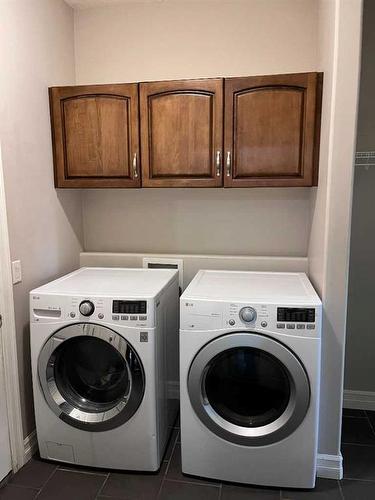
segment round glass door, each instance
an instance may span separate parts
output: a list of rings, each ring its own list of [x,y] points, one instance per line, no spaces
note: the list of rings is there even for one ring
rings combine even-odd
[[[46,400],[50,407],[62,420],[75,427],[86,430],[97,431],[112,429],[129,420],[137,410],[143,398],[145,384],[143,367],[137,354],[125,339],[111,329],[95,324],[81,323],[65,327],[55,333],[45,344],[40,354],[38,368],[41,385]]]
[[[229,441],[252,446],[269,444],[284,438],[291,433],[299,426],[306,414],[310,399],[310,388],[306,373],[298,358],[281,343],[261,335],[249,333],[237,333],[223,336],[204,346],[194,359],[190,368],[188,380],[188,389],[191,402],[196,413],[203,423],[216,434]]]

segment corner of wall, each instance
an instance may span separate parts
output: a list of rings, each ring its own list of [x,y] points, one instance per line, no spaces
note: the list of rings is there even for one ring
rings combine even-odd
[[[325,73],[325,89],[326,95],[323,99],[321,169],[320,185],[316,194],[316,200],[312,199],[313,223],[309,246],[309,265],[311,277],[321,292],[324,314],[322,348],[322,374],[321,397],[319,453],[336,455],[340,449],[345,337],[349,251],[349,242],[351,215],[352,182],[354,167],[354,159],[361,34],[361,2],[348,2],[344,0],[336,0],[332,2],[320,1],[320,62]]]

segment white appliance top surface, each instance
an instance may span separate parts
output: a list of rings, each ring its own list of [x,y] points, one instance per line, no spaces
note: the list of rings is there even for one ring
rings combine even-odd
[[[77,270],[69,274],[36,289],[30,293],[37,294],[76,295],[122,297],[152,297],[157,295],[177,274],[177,270],[153,269],[129,268],[101,268],[86,267]]]
[[[204,270],[200,270],[197,274],[183,294],[183,298],[198,299],[232,301],[265,302],[288,304],[297,304],[308,303],[313,305],[322,303],[307,277],[305,273],[269,272],[218,271]]]

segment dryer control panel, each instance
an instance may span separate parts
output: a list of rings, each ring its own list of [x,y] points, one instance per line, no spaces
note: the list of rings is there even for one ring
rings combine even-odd
[[[220,330],[235,330],[240,331],[249,330],[267,333],[276,332],[281,334],[311,337],[320,337],[321,306],[305,307],[260,303],[231,303],[215,301],[215,302],[195,300],[181,300],[181,329],[195,331]]]

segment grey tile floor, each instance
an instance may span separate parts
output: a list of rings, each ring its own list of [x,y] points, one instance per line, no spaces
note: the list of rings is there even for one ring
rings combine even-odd
[[[375,412],[345,410],[343,420],[342,453],[343,451],[345,478],[341,481],[318,479],[316,488],[312,491],[286,490],[254,487],[210,481],[186,476],[181,473],[179,432],[178,423],[173,431],[160,471],[154,474],[131,473],[72,467],[47,462],[35,457],[10,479],[6,485],[0,489],[0,499],[9,500],[152,500],[257,500],[265,499],[294,500],[312,499],[321,500],[368,500],[375,499]]]

